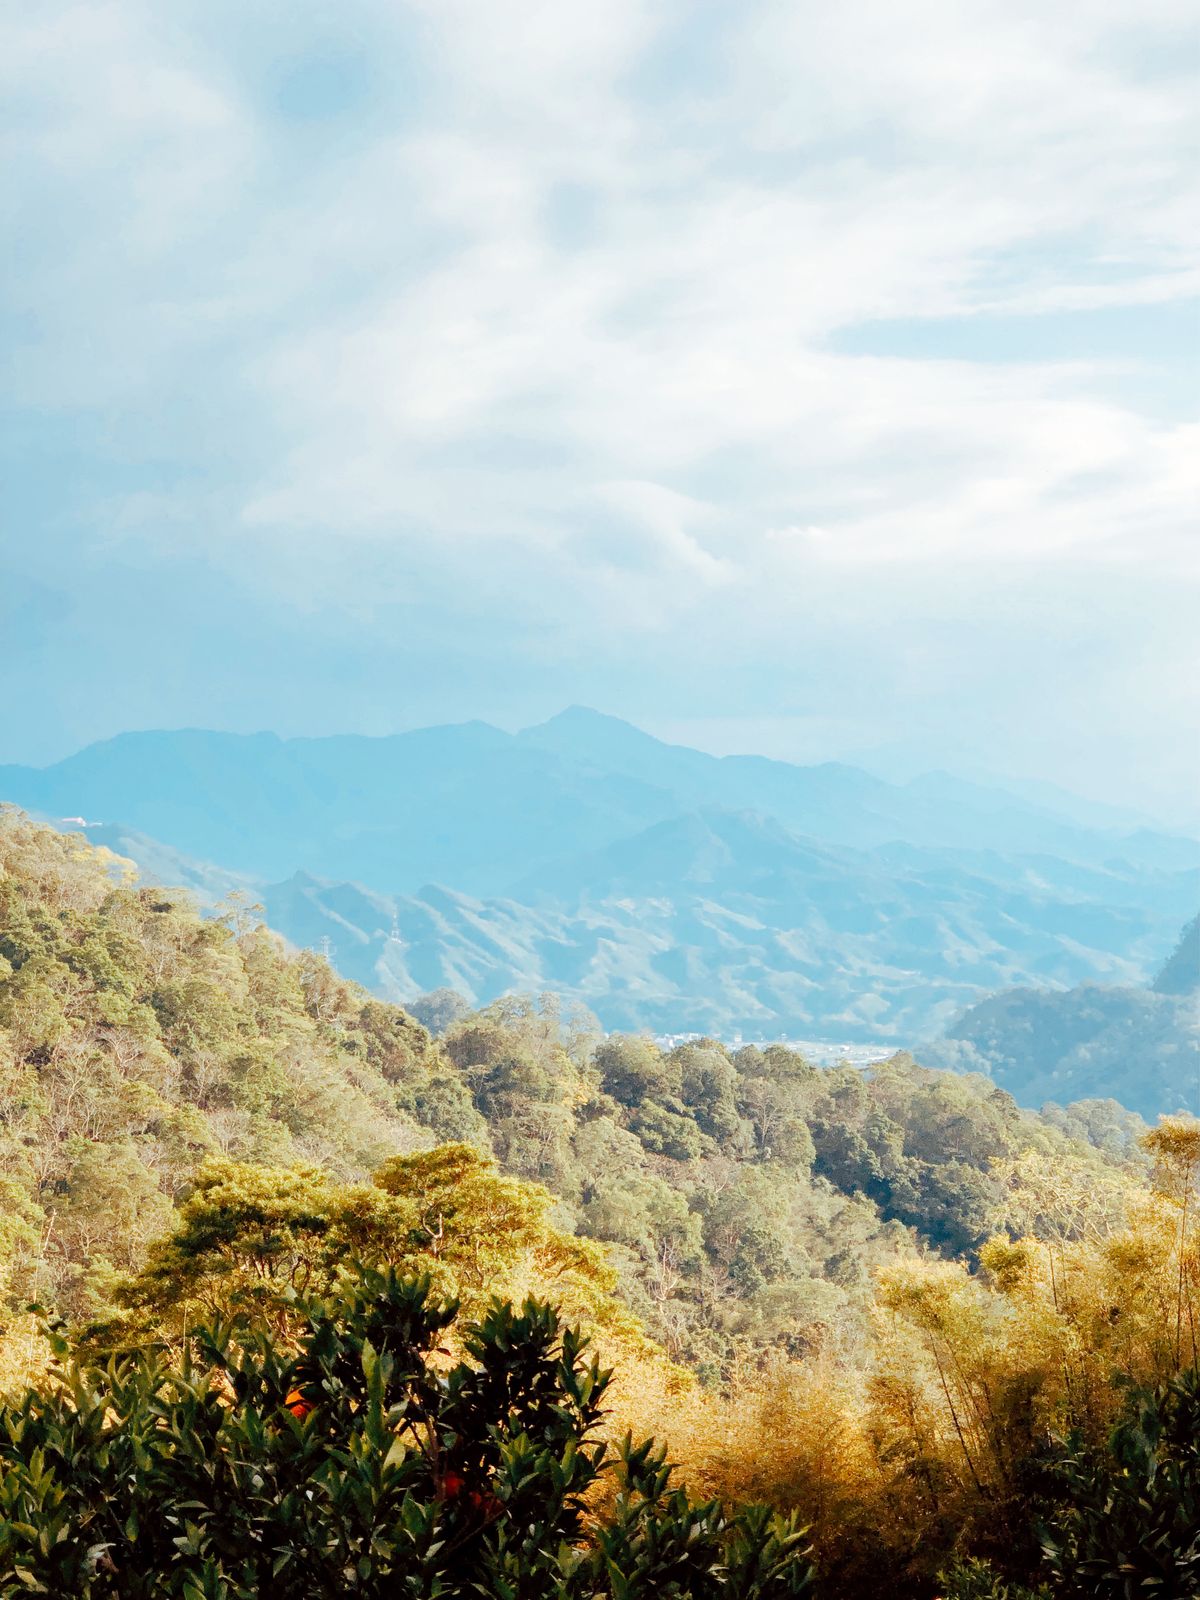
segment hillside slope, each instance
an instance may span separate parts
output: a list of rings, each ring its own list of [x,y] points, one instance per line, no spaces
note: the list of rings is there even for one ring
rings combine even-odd
[[[358,1175],[388,1155],[432,1142],[402,1099],[433,1058],[427,1033],[410,1018],[343,983],[318,957],[286,955],[278,938],[256,925],[200,918],[184,895],[137,885],[128,863],[10,813],[0,815],[0,1184],[6,1203],[0,1238],[0,1281],[15,1273],[24,1291],[81,1314],[102,1304],[113,1276],[136,1266],[148,1241],[163,1229],[199,1162],[216,1151],[248,1160],[319,1164],[337,1175]]]
[[[400,897],[303,875],[257,890],[270,922],[300,944],[324,949],[354,979],[399,1002],[440,986],[454,988],[481,1004],[506,992],[550,989],[593,1008],[606,1027],[766,1038],[914,1039],[936,1031],[989,991],[1030,982],[1067,987],[1085,978],[1130,983],[1157,961],[1200,890],[1200,882],[969,853],[929,852],[900,846],[863,853],[816,845],[755,814],[706,811],[671,820],[597,852],[555,863],[504,898],[480,899],[435,886]],[[1170,933],[1140,903],[1150,883],[1173,912]]]
[[[969,1253],[985,1238],[1005,1194],[995,1163],[1030,1149],[1118,1173],[1125,1155],[1111,1146],[1113,1117],[1080,1111],[1056,1123],[1025,1114],[989,1080],[928,1071],[900,1057],[868,1076],[847,1068],[820,1072],[787,1048],[735,1052],[705,1039],[665,1052],[644,1037],[601,1037],[587,1015],[561,1014],[553,1002],[509,1001],[456,1021],[437,1044],[407,1015],[338,977],[320,956],[288,953],[274,935],[240,915],[202,919],[183,894],[138,885],[118,858],[9,812],[0,818],[0,1314],[36,1296],[75,1318],[103,1313],[120,1278],[137,1270],[210,1154],[273,1167],[312,1166],[334,1179],[358,1179],[391,1156],[443,1141],[466,1140],[495,1155],[509,1173],[550,1187],[559,1225],[606,1243],[620,1272],[626,1298],[672,1351],[698,1363],[727,1363],[736,1351],[836,1336],[865,1315],[874,1267],[923,1247]]]
[[[1017,988],[989,997],[969,1009],[948,1030],[945,1041],[922,1049],[924,1059],[961,1070],[984,1071],[1024,1104],[1109,1096],[1147,1117],[1181,1110],[1200,1115],[1200,916],[1189,924],[1152,986],[1082,985],[1063,991]]]

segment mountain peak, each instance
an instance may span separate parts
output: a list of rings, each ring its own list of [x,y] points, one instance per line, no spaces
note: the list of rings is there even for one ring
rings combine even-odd
[[[540,724],[521,730],[517,737],[521,742],[577,758],[610,760],[624,756],[641,755],[664,748],[660,741],[624,720],[581,705],[572,705]]]
[[[550,730],[620,730],[625,733],[639,735],[644,738],[651,738],[631,723],[581,704],[572,704],[543,722],[521,730],[520,736],[544,733]]]

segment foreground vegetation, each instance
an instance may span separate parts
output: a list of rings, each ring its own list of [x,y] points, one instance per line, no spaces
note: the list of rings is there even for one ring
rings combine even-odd
[[[392,1272],[344,1275],[336,1298],[295,1303],[295,1339],[216,1324],[190,1334],[182,1362],[147,1352],[101,1368],[61,1367],[45,1387],[0,1413],[0,1583],[5,1594],[204,1600],[322,1600],[334,1596],[553,1596],[557,1600],[644,1600],[674,1592],[705,1600],[783,1600],[807,1591],[813,1573],[795,1520],[757,1508],[727,1514],[717,1503],[696,1503],[673,1484],[661,1451],[627,1440],[614,1455],[596,1434],[609,1377],[547,1304],[497,1305],[460,1335],[466,1358],[438,1367],[438,1345],[455,1319],[456,1306],[431,1299],[428,1280],[402,1281]]]
[[[58,1592],[19,1541],[55,1549],[53,1471],[32,1458],[41,1417],[68,1431],[101,1484],[107,1416],[145,1447],[134,1416],[176,1417],[177,1403],[276,1449],[277,1379],[291,1381],[316,1318],[340,1340],[360,1325],[345,1262],[431,1280],[427,1304],[456,1297],[465,1320],[500,1328],[490,1297],[557,1305],[617,1371],[585,1433],[613,1450],[626,1430],[663,1440],[697,1504],[769,1505],[807,1525],[828,1597],[902,1596],[1015,1594],[1048,1583],[1053,1594],[1124,1594],[1129,1571],[1159,1576],[1159,1594],[1189,1594],[1197,1411],[1200,1131],[1182,1118],[1152,1131],[1109,1101],[1026,1114],[986,1079],[927,1071],[903,1056],[870,1073],[816,1070],[789,1049],[729,1051],[709,1040],[664,1051],[645,1038],[601,1038],[586,1016],[562,1018],[550,1001],[512,1001],[466,1016],[445,997],[426,1014],[441,1036],[340,980],[318,956],[290,954],[236,904],[220,919],[201,919],[181,896],[139,886],[86,844],[8,814],[0,828],[0,1383],[13,1397],[0,1437],[21,1507],[10,1592]],[[212,1587],[249,1582],[226,1551],[200,1543],[184,1594],[344,1592]],[[81,1360],[120,1363],[67,1381],[27,1304],[33,1299],[64,1320]],[[341,1466],[383,1471],[361,1407],[334,1451]],[[439,1362],[471,1369],[479,1336],[447,1323]],[[274,1374],[256,1401],[243,1407],[235,1375],[245,1361]],[[132,1595],[96,1556],[95,1593]],[[29,1475],[46,1470],[47,1498],[38,1512]],[[513,1594],[609,1592],[535,1585]]]
[[[81,1600],[321,1600],[340,1595],[645,1600],[661,1594],[700,1600],[781,1600],[806,1594],[878,1593],[879,1576],[848,1589],[845,1574],[817,1583],[807,1536],[795,1514],[697,1499],[678,1483],[663,1448],[625,1436],[614,1451],[601,1433],[610,1375],[551,1305],[528,1299],[519,1310],[495,1300],[480,1320],[461,1326],[457,1305],[432,1296],[430,1280],[347,1265],[328,1296],[289,1296],[281,1324],[269,1330],[253,1309],[189,1329],[175,1353],[158,1343],[100,1365],[69,1360],[69,1341],[50,1333],[55,1360],[37,1382],[0,1410],[0,1595],[70,1595]],[[1020,1543],[1006,1553],[1005,1572],[984,1560],[953,1558],[940,1583],[947,1600],[1036,1600],[1195,1595],[1200,1577],[1200,1373],[1194,1367],[1153,1392],[1132,1393],[1104,1446],[1061,1440],[1026,1460],[1021,1518],[1037,1528],[1042,1548],[1035,1563]],[[1009,1577],[1025,1556],[1036,1588]]]

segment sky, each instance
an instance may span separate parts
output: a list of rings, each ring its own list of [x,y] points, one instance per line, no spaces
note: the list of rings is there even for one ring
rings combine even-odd
[[[1178,822],[1200,818],[1200,184],[1200,11],[1191,0],[908,0],[686,0],[287,1],[44,0],[0,13],[0,98],[5,106],[2,439],[0,761],[46,762],[122,729],[171,726],[382,733],[474,716],[515,728],[581,702],[702,748],[860,762],[896,776],[933,766],[1047,780]]]

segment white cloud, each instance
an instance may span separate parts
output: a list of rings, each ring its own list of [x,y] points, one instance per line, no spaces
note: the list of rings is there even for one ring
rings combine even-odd
[[[880,606],[859,602],[885,569],[891,604],[923,616],[931,589],[969,635],[972,610],[1015,570],[1138,568],[1168,590],[1195,577],[1196,433],[1184,411],[1150,410],[1103,347],[1091,361],[905,359],[842,353],[838,332],[877,319],[924,319],[934,338],[939,317],[1170,305],[1198,293],[1194,145],[1200,96],[1174,66],[1196,12],[1165,0],[1085,0],[1067,7],[860,0],[838,7],[771,0],[736,8],[567,0],[425,0],[419,5],[348,3],[337,25],[372,73],[371,103],[297,135],[263,89],[262,51],[321,49],[331,24],[303,7],[270,23],[287,34],[249,51],[250,20],[240,11],[113,1],[13,12],[0,41],[21,158],[12,193],[26,220],[8,308],[20,331],[12,384],[20,402],[100,439],[131,480],[96,503],[112,534],[163,560],[187,541],[301,606],[387,595],[501,595],[543,649],[575,647],[560,618],[574,589],[588,592],[587,630],[679,641],[701,616],[733,617],[769,672],[802,596],[815,597],[872,649]],[[173,463],[193,518],[136,478],[140,461]],[[1113,645],[1135,679],[1140,623]]]

